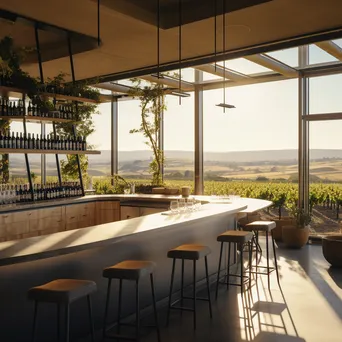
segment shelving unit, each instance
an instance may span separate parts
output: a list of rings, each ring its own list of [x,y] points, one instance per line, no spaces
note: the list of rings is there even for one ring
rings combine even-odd
[[[0,148],[0,154],[8,154],[10,153],[21,154],[67,154],[78,155],[82,154],[87,155],[97,155],[101,154],[101,152],[96,150],[76,151],[78,150],[61,150],[31,149],[18,149]]]
[[[26,166],[32,201],[34,201],[34,192],[28,154],[39,154],[43,155],[50,154],[55,154],[58,178],[60,186],[62,183],[59,161],[59,154],[67,154],[76,155],[77,166],[78,166],[79,181],[82,191],[84,197],[84,190],[79,155],[97,155],[101,153],[100,151],[88,150],[62,150],[22,149],[0,148],[0,154],[10,154],[14,153],[18,154],[23,153],[25,157]],[[26,124],[30,122],[42,124],[42,135],[44,132],[44,124],[49,123],[53,124],[53,132],[56,137],[56,123],[72,123],[73,138],[77,139],[76,126],[77,122],[71,119],[25,115],[16,116],[5,115],[0,116],[0,120],[17,121],[21,121],[23,124],[24,134],[27,138],[28,134]],[[57,102],[66,103],[71,102],[75,104],[76,114],[78,111],[78,107],[83,103],[97,104],[103,102],[111,101],[111,96],[107,95],[101,95],[99,101],[92,99],[82,97],[65,95],[56,93],[39,92],[35,95],[44,98],[51,98],[55,106]],[[28,90],[10,86],[0,85],[0,95],[4,97],[10,98],[10,97],[22,100],[24,104],[24,110],[20,114],[25,114],[26,110],[25,102],[25,98],[28,94]],[[35,29],[36,47],[38,57],[40,77],[41,84],[44,84],[43,69],[38,32],[37,26]],[[70,64],[71,69],[72,83],[75,84],[75,76],[71,43],[70,35],[68,33],[68,45]]]
[[[72,122],[75,124],[79,123],[78,122],[70,119],[56,118],[46,117],[32,116],[26,115],[24,116],[0,116],[0,120],[4,120],[22,122],[20,121],[26,120],[26,122],[31,123],[54,123],[52,122],[59,123],[68,123]]]

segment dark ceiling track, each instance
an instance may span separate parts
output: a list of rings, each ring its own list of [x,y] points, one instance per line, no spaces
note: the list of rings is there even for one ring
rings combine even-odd
[[[179,0],[179,93],[181,93],[182,92],[181,85],[182,70],[181,66],[182,58],[182,0]],[[182,102],[182,98],[180,95],[179,97],[179,104],[180,106]]]
[[[98,46],[100,46],[101,42],[100,35],[100,0],[97,0],[97,23],[98,39],[97,37],[98,42]]]
[[[183,69],[200,65],[214,63],[215,61],[219,61],[239,58],[255,54],[265,53],[277,50],[291,48],[314,43],[326,40],[332,40],[342,38],[342,25],[329,30],[312,32],[308,34],[295,36],[279,41],[269,41],[262,44],[257,44],[244,48],[232,50],[227,50],[225,54],[221,53],[217,53],[217,57],[213,54],[209,54],[191,58],[183,59],[181,65]],[[151,65],[151,66],[129,70],[107,75],[100,78],[101,82],[107,82],[120,80],[128,78],[143,76],[149,74],[157,73],[158,69],[155,65]],[[160,64],[159,68],[160,72],[165,72],[173,70],[179,66],[179,61]]]
[[[215,65],[215,72],[217,68],[216,56],[217,58],[217,0],[214,0],[214,47]]]

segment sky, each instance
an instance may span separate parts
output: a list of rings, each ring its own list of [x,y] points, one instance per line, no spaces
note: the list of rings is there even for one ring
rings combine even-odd
[[[289,149],[297,149],[298,141],[298,80],[286,80],[276,82],[226,88],[226,102],[235,105],[235,109],[223,111],[217,104],[223,101],[223,89],[204,91],[204,152],[243,151]],[[165,113],[165,135],[164,145],[166,150],[179,150],[194,151],[194,98],[192,93],[189,98],[183,98],[180,106],[178,97],[169,95],[166,97],[167,109]],[[342,112],[342,98],[341,93],[342,75],[333,75],[310,79],[310,113]],[[129,134],[130,129],[139,127],[140,121],[140,114],[139,101],[119,101],[119,150],[123,151],[148,149],[141,134]],[[342,148],[342,141],[340,137],[342,126],[342,121],[333,121],[329,122],[314,122],[310,124],[310,140],[311,148],[325,148],[338,149]],[[100,104],[99,109],[100,115],[94,115],[94,120],[96,131],[89,139],[90,143],[100,150],[110,149],[110,104]],[[239,59],[226,62],[226,67],[246,74],[263,72],[268,69],[244,59]],[[298,57],[297,48],[270,53],[269,55],[282,61],[292,66],[298,65]],[[337,60],[316,46],[310,46],[310,60],[312,64]],[[183,80],[193,81],[194,75],[193,68],[183,71]],[[28,127],[29,131],[39,133],[37,126],[33,124]],[[204,80],[215,79],[216,76],[204,73]],[[14,123],[12,129],[16,130],[15,126],[20,129],[19,124]],[[342,46],[341,39],[337,43]]]

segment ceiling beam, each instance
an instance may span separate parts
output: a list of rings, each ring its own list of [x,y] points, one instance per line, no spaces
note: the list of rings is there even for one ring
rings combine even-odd
[[[190,82],[187,82],[183,80],[179,81],[176,77],[171,77],[167,75],[162,75],[161,73],[159,78],[158,79],[157,75],[147,75],[139,77],[139,78],[149,82],[154,83],[165,85],[165,86],[177,89],[179,88],[179,84],[181,84],[181,90],[186,91],[193,91],[194,89],[194,84]]]
[[[268,73],[263,73],[254,75],[254,76],[244,80],[238,81],[226,80],[228,81],[223,82],[222,80],[218,80],[206,81],[201,84],[201,86],[204,91],[207,90],[222,89],[223,85],[228,88],[229,87],[235,87],[239,86],[270,82],[279,81],[295,78],[298,77],[290,77],[282,75],[278,73],[266,72]]]
[[[298,76],[298,72],[297,70],[278,60],[269,56],[262,54],[257,54],[253,55],[244,57],[246,59],[250,61],[272,70],[285,76],[293,77],[297,77]]]
[[[206,72],[217,76],[224,77],[233,81],[238,81],[245,80],[249,78],[250,77],[246,75],[232,70],[227,68],[224,69],[221,65],[207,64],[203,65],[193,67],[198,70]]]
[[[331,41],[325,41],[314,44],[317,46],[340,61],[342,61],[342,48],[338,45],[335,43]]]

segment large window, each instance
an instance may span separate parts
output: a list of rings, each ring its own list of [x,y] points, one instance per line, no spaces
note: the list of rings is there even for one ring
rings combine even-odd
[[[234,181],[288,181],[297,180],[298,113],[298,83],[296,79],[276,82],[236,87],[226,89],[226,103],[236,105],[236,109],[227,109],[223,114],[223,109],[214,105],[222,102],[222,89],[204,92],[204,162],[205,180]],[[228,191],[230,185],[226,184],[216,191]],[[211,185],[204,192],[214,191]]]

